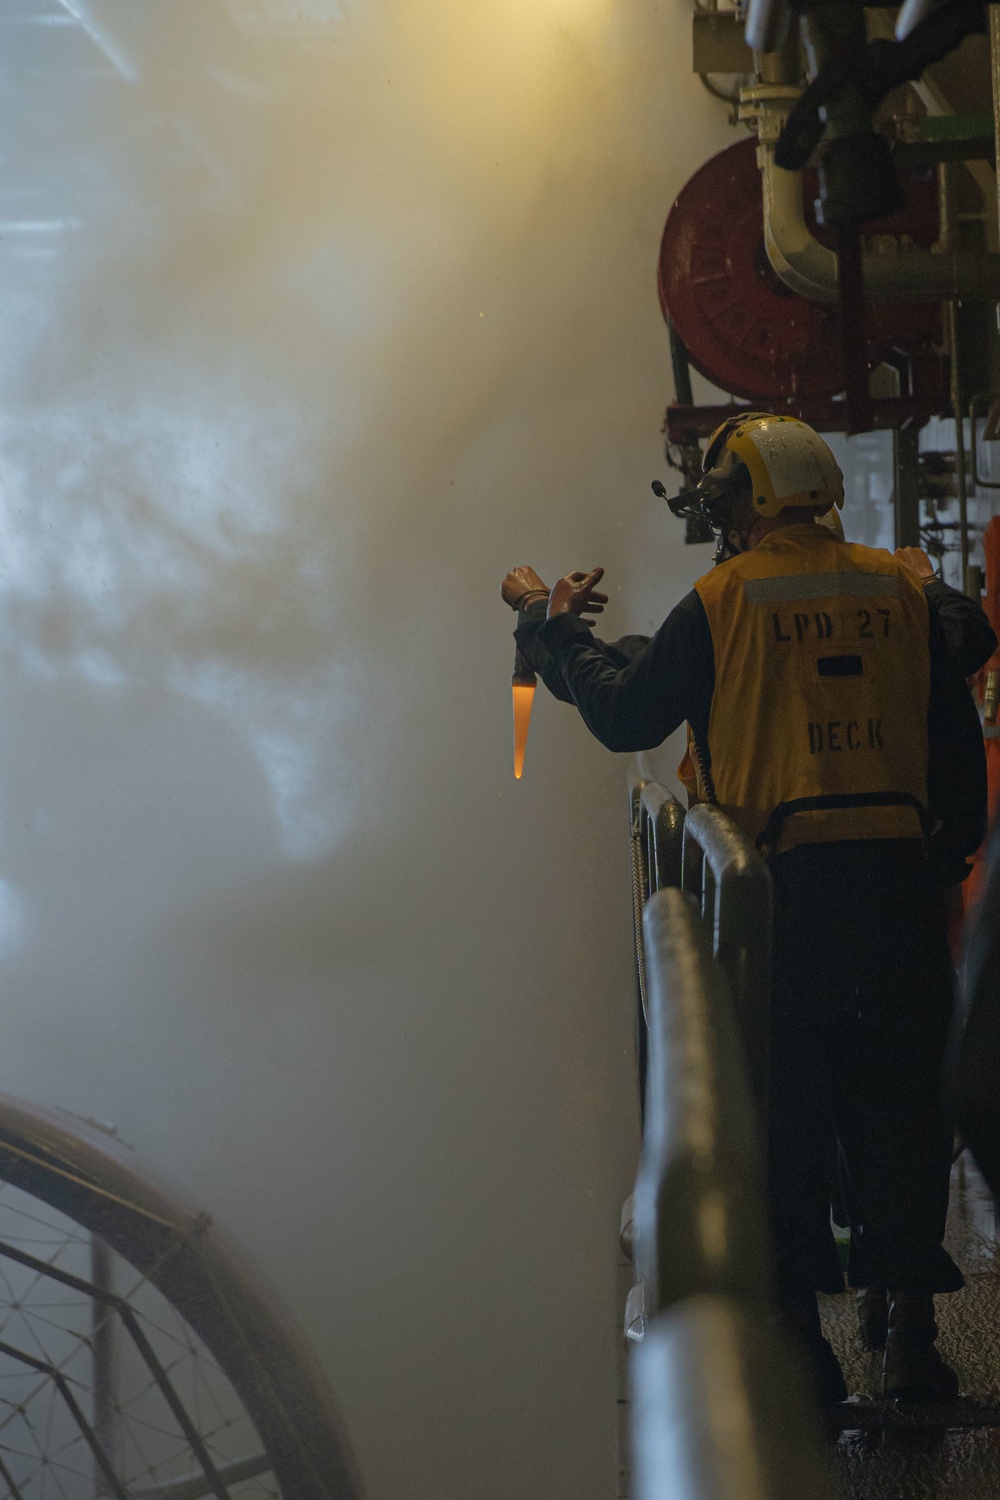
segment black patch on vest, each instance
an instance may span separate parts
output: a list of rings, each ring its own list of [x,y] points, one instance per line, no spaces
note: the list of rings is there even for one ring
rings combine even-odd
[[[864,664],[861,656],[857,655],[820,656],[817,660],[818,673],[820,677],[839,677],[860,676],[864,675]]]

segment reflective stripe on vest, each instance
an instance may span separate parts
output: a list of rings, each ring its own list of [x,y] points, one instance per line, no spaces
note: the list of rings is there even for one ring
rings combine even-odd
[[[773,532],[752,551],[721,564],[696,584],[711,628],[715,661],[715,683],[709,725],[711,763],[720,805],[756,840],[778,808],[793,803],[789,816],[781,816],[776,848],[839,839],[921,837],[920,808],[927,806],[928,607],[919,581],[888,552],[843,542],[825,528],[798,525]]]

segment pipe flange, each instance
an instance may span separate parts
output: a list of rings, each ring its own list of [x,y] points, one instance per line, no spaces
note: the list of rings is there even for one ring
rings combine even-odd
[[[761,142],[772,142],[776,141],[791,111],[804,91],[797,85],[781,83],[777,84],[755,84],[740,89],[740,102],[737,114],[739,120],[755,125],[758,138]]]

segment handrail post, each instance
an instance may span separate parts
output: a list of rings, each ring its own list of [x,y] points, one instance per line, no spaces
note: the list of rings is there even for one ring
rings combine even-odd
[[[642,930],[643,912],[650,893],[649,878],[649,863],[646,828],[647,818],[641,799],[646,782],[640,781],[629,787],[630,846],[633,913],[636,1003],[635,1032],[635,1045],[638,1080],[640,1119],[644,1124],[647,1066],[648,1032],[645,967]]]
[[[698,898],[705,921],[712,933],[713,951],[727,972],[752,1084],[761,1122],[766,1118],[768,1078],[768,1044],[771,962],[772,890],[769,869],[750,841],[718,807],[702,803],[689,811],[684,824],[683,887]]]
[[[646,838],[646,818],[642,804],[642,792],[647,783],[639,781],[629,788],[630,844],[637,988],[641,1010],[645,1014],[645,984],[642,942],[642,913],[650,893],[648,850]]]
[[[640,1114],[645,1118],[645,1087],[647,1066],[648,1016],[642,926],[643,911],[651,893],[665,885],[680,885],[683,825],[685,813],[673,796],[656,782],[636,781],[629,790],[630,840],[637,996],[636,1047],[640,1095]]]
[[[643,784],[641,791],[641,803],[647,822],[648,834],[650,891],[661,889],[667,886],[680,886],[681,881],[684,811],[674,797],[660,785],[651,782]]]
[[[703,916],[705,916],[703,904],[704,888],[704,851],[696,837],[686,832],[683,838],[681,887],[696,898]]]

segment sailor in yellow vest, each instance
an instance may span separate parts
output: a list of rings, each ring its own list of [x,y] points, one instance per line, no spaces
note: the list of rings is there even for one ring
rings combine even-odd
[[[749,412],[720,426],[705,450],[705,477],[688,501],[713,523],[727,559],[698,581],[651,640],[631,636],[610,645],[593,637],[590,616],[603,611],[602,570],[568,574],[549,592],[532,568],[516,568],[504,579],[503,598],[519,609],[518,644],[556,696],[573,701],[592,732],[612,751],[652,749],[686,720],[696,752],[701,794],[717,801],[769,857],[775,896],[769,1143],[769,1204],[781,1308],[805,1352],[820,1400],[834,1403],[846,1395],[842,1372],[820,1329],[815,1292],[844,1289],[830,1226],[825,1160],[832,1132],[839,1142],[854,1208],[848,1276],[852,1286],[887,1288],[891,1306],[882,1380],[885,1394],[915,1400],[955,1395],[958,1381],[936,1351],[933,1294],[959,1289],[963,1277],[943,1248],[952,1136],[940,1102],[943,1059],[953,1004],[953,983],[940,889],[962,879],[983,832],[986,798],[983,735],[962,671],[913,571],[886,551],[848,543],[817,519],[843,500],[843,479],[829,447],[809,426],[792,418]]]

